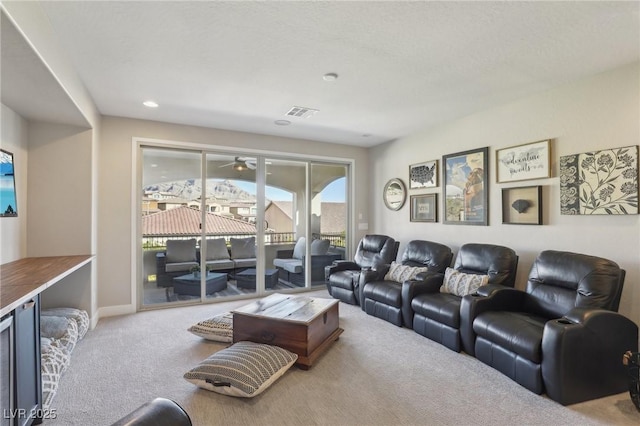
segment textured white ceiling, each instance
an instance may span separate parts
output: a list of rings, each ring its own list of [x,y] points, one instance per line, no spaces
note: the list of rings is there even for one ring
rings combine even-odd
[[[53,1],[41,3],[61,44],[101,111],[106,114],[364,146],[370,146],[580,78],[640,60],[640,2],[341,2],[244,2],[136,2]],[[286,127],[273,125],[293,106],[306,106],[320,111],[309,119],[287,118],[293,123]],[[157,101],[161,107],[153,110],[141,106],[147,98]],[[334,83],[325,82],[321,77],[331,71],[340,75]]]

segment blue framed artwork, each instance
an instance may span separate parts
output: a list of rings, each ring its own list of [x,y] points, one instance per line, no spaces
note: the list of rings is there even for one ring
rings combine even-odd
[[[18,213],[17,208],[17,202],[15,182],[13,154],[4,150],[0,150],[0,217],[17,217]]]

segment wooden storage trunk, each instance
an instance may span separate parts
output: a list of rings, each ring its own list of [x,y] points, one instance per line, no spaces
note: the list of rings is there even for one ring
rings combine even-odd
[[[235,310],[233,320],[233,342],[245,340],[279,346],[299,355],[297,364],[303,368],[309,368],[319,356],[337,339],[343,330],[339,328],[338,300],[274,294],[263,299]]]

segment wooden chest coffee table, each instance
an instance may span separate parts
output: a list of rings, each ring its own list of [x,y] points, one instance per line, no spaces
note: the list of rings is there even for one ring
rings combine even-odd
[[[298,355],[297,365],[304,370],[312,366],[319,356],[327,350],[334,341],[338,339],[343,330],[339,327],[338,300],[280,294],[276,293],[237,309],[233,311],[233,342],[249,340],[254,342],[270,344],[284,348]]]

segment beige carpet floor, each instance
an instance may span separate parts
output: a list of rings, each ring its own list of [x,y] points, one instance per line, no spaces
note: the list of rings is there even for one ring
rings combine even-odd
[[[158,396],[174,399],[185,408],[196,425],[640,425],[640,414],[625,393],[566,407],[528,391],[498,372],[465,354],[458,354],[405,328],[400,328],[366,314],[357,307],[340,303],[340,323],[345,332],[308,372],[293,367],[262,394],[252,399],[233,398],[198,389],[182,377],[187,370],[211,354],[224,348],[226,344],[205,341],[185,331],[193,323],[246,304],[247,300],[151,311],[118,317],[105,318],[78,343],[51,408],[56,411],[57,419],[44,421],[46,425],[109,425],[142,404]],[[329,297],[326,290],[308,293],[320,297]]]

